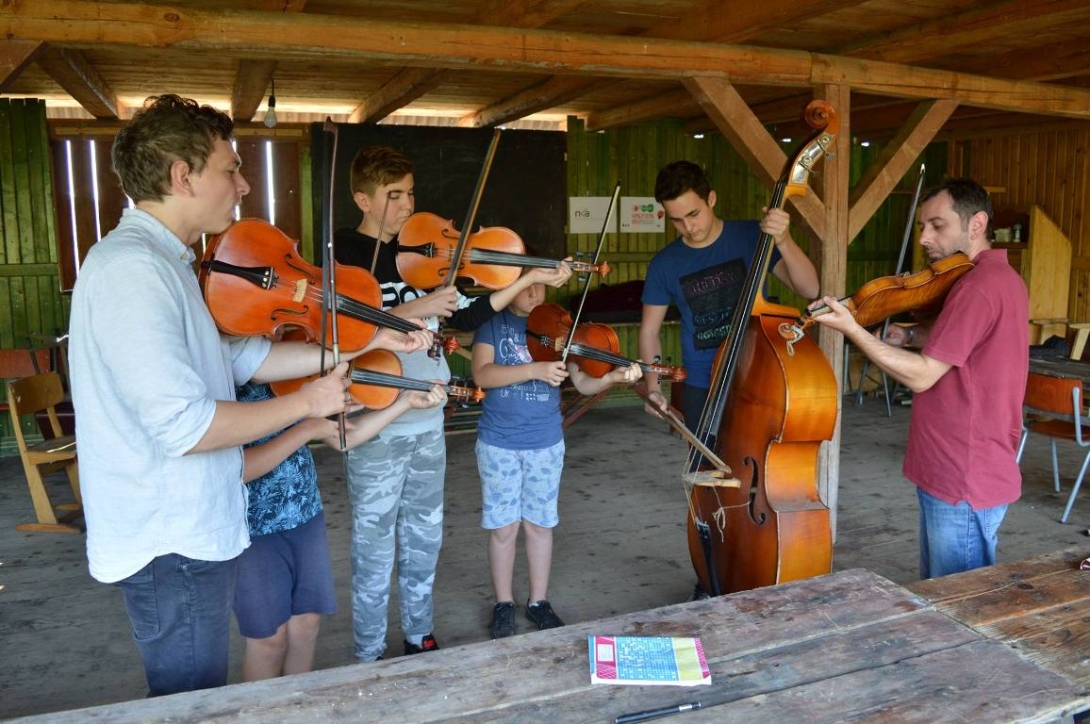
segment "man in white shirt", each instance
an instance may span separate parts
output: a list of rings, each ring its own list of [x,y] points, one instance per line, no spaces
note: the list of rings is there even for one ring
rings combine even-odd
[[[230,610],[235,575],[234,560],[249,543],[241,446],[306,418],[323,418],[346,410],[346,363],[292,395],[251,403],[235,402],[235,384],[305,377],[319,369],[319,346],[221,337],[203,299],[192,265],[195,257],[192,247],[204,233],[221,233],[233,220],[236,205],[249,190],[231,143],[233,123],[226,114],[175,95],[151,98],[118,135],[112,150],[113,167],[136,209],[127,209],[118,227],[90,249],[74,290],[70,326],[70,362],[91,575],[121,588],[152,696],[226,684]],[[426,335],[386,333],[371,344],[401,350],[427,345]]]

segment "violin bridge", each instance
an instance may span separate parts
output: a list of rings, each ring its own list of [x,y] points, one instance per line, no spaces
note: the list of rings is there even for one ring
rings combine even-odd
[[[690,473],[686,473],[683,477],[685,483],[692,487],[740,488],[741,483],[737,478],[729,477],[722,471],[715,470],[711,471],[698,471]]]
[[[297,303],[301,303],[305,298],[308,283],[306,279],[300,279],[295,282],[295,291],[292,297],[293,302]]]

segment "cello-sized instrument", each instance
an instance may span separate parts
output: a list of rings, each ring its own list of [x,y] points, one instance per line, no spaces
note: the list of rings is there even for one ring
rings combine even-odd
[[[270,223],[259,219],[243,219],[232,224],[227,230],[211,239],[200,266],[199,278],[206,302],[219,328],[229,334],[241,336],[263,335],[280,340],[288,330],[302,330],[307,341],[316,341],[325,330],[324,344],[330,348],[333,343],[333,324],[325,324],[330,313],[322,308],[323,293],[322,270],[299,256],[296,242]],[[337,264],[339,288],[333,306],[341,323],[340,346],[345,351],[360,350],[369,343],[380,326],[404,332],[421,330],[417,325],[381,310],[381,292],[377,279],[361,268]]]
[[[828,508],[821,502],[817,482],[820,444],[833,436],[838,404],[836,381],[830,363],[812,338],[805,335],[790,347],[779,330],[783,323],[798,319],[798,310],[765,301],[761,292],[775,243],[771,236],[762,232],[742,294],[734,310],[729,335],[717,352],[709,396],[695,436],[713,441],[712,446],[740,482],[738,488],[693,486],[689,495],[688,543],[693,564],[703,589],[716,596],[830,572],[832,540]],[[805,195],[810,171],[831,145],[840,126],[834,110],[824,101],[813,101],[807,108],[807,122],[819,130],[787,163],[768,206],[781,209],[788,197]],[[700,463],[697,452],[688,469]]]

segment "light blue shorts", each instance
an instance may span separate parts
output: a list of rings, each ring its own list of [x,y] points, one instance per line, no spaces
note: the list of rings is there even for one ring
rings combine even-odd
[[[496,529],[524,520],[544,528],[554,528],[559,522],[557,504],[565,450],[564,440],[548,448],[524,450],[510,450],[489,445],[478,440],[475,447],[482,486],[482,528]]]

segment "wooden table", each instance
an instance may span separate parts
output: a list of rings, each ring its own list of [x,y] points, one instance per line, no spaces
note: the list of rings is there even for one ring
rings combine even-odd
[[[851,570],[804,581],[414,656],[255,683],[49,715],[49,722],[217,722],[309,722],[343,720],[366,722],[612,722],[618,715],[699,700],[705,708],[669,718],[676,723],[731,722],[782,724],[789,722],[1070,722],[1072,714],[1090,707],[1086,668],[1079,663],[1085,650],[1090,573],[1071,569],[1080,556],[1074,553],[1013,567],[1001,566],[914,586],[915,593],[865,570]],[[590,685],[586,636],[594,634],[701,636],[712,673],[713,686],[688,688]]]

